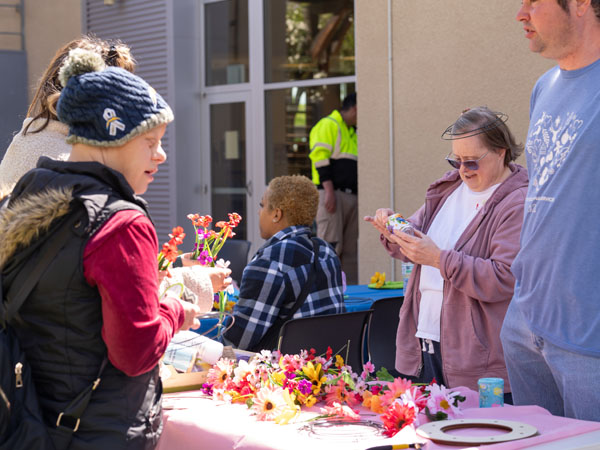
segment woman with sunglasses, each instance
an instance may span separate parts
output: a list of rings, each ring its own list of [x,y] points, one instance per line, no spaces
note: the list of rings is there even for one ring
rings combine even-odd
[[[513,294],[514,280],[510,268],[518,250],[528,178],[526,169],[512,162],[521,154],[523,147],[516,142],[506,124],[507,116],[484,107],[465,110],[455,123],[446,129],[441,138],[452,141],[452,151],[446,159],[454,169],[432,184],[427,191],[424,205],[408,219],[416,231],[414,236],[403,233],[391,234],[385,227],[388,216],[394,213],[389,209],[378,209],[374,217],[365,217],[381,234],[381,241],[391,256],[415,264],[409,283],[405,288],[405,298],[401,309],[396,341],[396,371],[424,382],[436,381],[450,387],[465,386],[476,390],[478,378],[497,377],[505,379],[505,392],[510,392],[510,388],[499,335],[504,316]]]

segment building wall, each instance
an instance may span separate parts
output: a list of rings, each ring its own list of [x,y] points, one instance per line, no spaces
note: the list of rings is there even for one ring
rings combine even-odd
[[[0,159],[2,159],[10,143],[15,132],[20,129],[24,114],[23,112],[27,107],[27,88],[24,80],[27,75],[26,55],[25,51],[9,50],[0,49],[0,86],[4,87],[0,92],[0,105],[2,105],[2,111],[0,114]],[[1,186],[4,180],[0,180]]]
[[[389,207],[408,217],[422,204],[427,186],[450,168],[444,159],[451,149],[450,143],[440,139],[441,132],[467,107],[485,105],[509,114],[508,124],[520,142],[525,139],[528,125],[529,95],[537,77],[552,66],[552,62],[530,53],[522,28],[514,19],[519,2],[487,1],[483,11],[479,0],[392,0],[392,91],[390,95],[388,71],[388,0],[356,0],[356,37],[359,146],[359,217],[373,214],[378,207]],[[359,244],[360,282],[366,283],[375,270],[387,272],[391,280],[392,262],[380,245],[375,245],[379,235],[371,225],[361,220]],[[390,125],[393,127],[393,158],[390,157]],[[400,279],[400,264],[395,264],[395,279]],[[393,104],[393,119],[390,123],[389,101]]]
[[[175,86],[173,68],[173,39],[172,0],[120,0],[109,6],[102,0],[84,0],[84,30],[106,40],[120,39],[131,48],[131,52],[137,63],[136,73],[156,89],[172,108],[176,109],[174,92]],[[167,155],[167,161],[161,165],[158,172],[143,197],[148,202],[151,215],[157,231],[158,238],[161,243],[168,240],[168,234],[175,225],[174,220],[176,205],[176,197],[175,172],[176,162],[175,123],[168,126],[161,143]]]
[[[46,2],[35,0],[6,0],[0,8],[0,31],[15,33],[0,35],[0,86],[4,86],[0,92],[0,102],[3,106],[0,116],[0,158],[2,158],[14,134],[20,129],[38,81],[50,60],[58,48],[81,33],[81,0],[65,0]]]
[[[25,47],[27,54],[29,97],[30,101],[36,85],[57,49],[71,40],[77,38],[82,32],[82,9],[81,0],[55,0],[51,1],[25,0]]]

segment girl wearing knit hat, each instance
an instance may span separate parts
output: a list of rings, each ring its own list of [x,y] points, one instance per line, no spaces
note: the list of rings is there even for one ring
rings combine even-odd
[[[137,195],[145,192],[158,168],[167,159],[160,142],[167,125],[173,118],[172,111],[159,94],[140,78],[121,68],[106,67],[101,57],[92,52],[76,49],[71,51],[59,73],[63,88],[57,106],[57,117],[69,127],[68,142],[74,146],[68,161],[58,161],[42,157],[37,166],[18,181],[0,218],[0,264],[3,290],[6,294],[32,267],[48,247],[57,233],[68,227],[69,239],[55,255],[21,308],[18,319],[10,322],[29,361],[49,436],[56,448],[63,448],[65,434],[72,449],[121,448],[151,448],[157,443],[161,428],[161,386],[158,371],[158,362],[176,331],[198,326],[199,307],[173,298],[157,298],[158,286],[156,260],[158,241],[144,201]],[[101,370],[100,380],[83,415],[77,417],[61,414],[77,395],[96,378]]]
[[[47,156],[54,159],[67,160],[72,147],[64,141],[69,128],[65,125],[59,122],[56,113],[56,106],[62,87],[58,79],[59,70],[72,49],[79,48],[96,52],[104,59],[106,65],[123,68],[134,73],[135,63],[128,46],[119,41],[107,41],[88,35],[83,35],[59,48],[48,65],[38,83],[21,130],[14,136],[0,164],[0,183],[10,190],[19,178],[29,170],[35,167],[40,156]]]
[[[59,79],[60,70],[72,49],[82,49],[94,52],[101,56],[107,66],[120,67],[133,73],[135,68],[135,62],[127,45],[118,40],[105,41],[91,35],[86,35],[68,42],[58,50],[50,62],[38,84],[21,131],[15,135],[0,164],[0,198],[11,191],[18,179],[35,166],[41,155],[54,159],[67,160],[73,147],[65,141],[69,130],[68,125],[59,121],[56,112],[58,99],[63,88]],[[231,282],[230,269],[205,267],[188,258],[178,258],[171,272],[171,278],[163,280],[158,291],[163,293],[170,283],[180,283],[185,286],[184,297],[198,304],[206,311],[212,308],[214,293],[227,287]],[[190,267],[179,267],[182,263]]]

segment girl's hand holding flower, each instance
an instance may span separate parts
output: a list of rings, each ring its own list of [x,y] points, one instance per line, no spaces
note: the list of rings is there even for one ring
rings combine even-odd
[[[210,279],[212,283],[214,293],[222,291],[226,289],[230,286],[232,282],[231,273],[231,269],[227,268],[217,267],[206,267]]]

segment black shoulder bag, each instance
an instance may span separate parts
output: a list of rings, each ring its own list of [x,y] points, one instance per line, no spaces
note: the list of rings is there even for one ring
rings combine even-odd
[[[66,449],[70,444],[73,433],[77,431],[81,417],[100,381],[100,377],[108,361],[105,356],[95,380],[68,405],[56,418],[56,427],[60,432],[54,447],[47,433],[31,373],[31,369],[20,346],[16,335],[8,324],[16,315],[56,254],[72,235],[71,229],[79,216],[75,214],[67,219],[40,255],[38,260],[31,271],[23,270],[17,277],[7,293],[7,302],[4,301],[0,275],[0,322],[2,326],[0,330],[0,450],[37,449]]]
[[[314,259],[312,269],[309,271],[307,280],[298,296],[294,305],[287,315],[283,316],[279,316],[258,343],[253,347],[252,351],[259,352],[264,349],[272,350],[278,347],[279,332],[284,323],[291,319],[298,309],[302,306],[309,294],[318,270],[319,252],[320,245],[318,240],[315,238],[311,238],[313,245]]]

